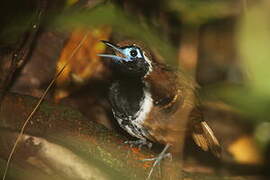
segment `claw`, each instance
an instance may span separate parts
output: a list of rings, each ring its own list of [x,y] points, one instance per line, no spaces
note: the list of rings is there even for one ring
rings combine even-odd
[[[143,162],[150,161],[155,161],[164,159],[168,157],[168,159],[169,157],[171,161],[172,160],[172,156],[171,153],[165,153],[167,154],[163,154],[165,155],[160,159],[159,155],[158,157],[144,159],[142,160]]]
[[[172,161],[172,157],[171,153],[166,153],[166,152],[170,146],[171,145],[167,144],[160,154],[157,157],[153,158],[145,159],[141,161],[154,161],[153,165],[150,171],[146,180],[149,180],[150,179],[154,169],[157,165],[159,166],[161,162],[161,160],[167,157],[169,157]]]

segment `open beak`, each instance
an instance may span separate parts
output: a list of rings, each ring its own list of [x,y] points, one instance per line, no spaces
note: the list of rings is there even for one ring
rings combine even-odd
[[[105,54],[98,54],[97,56],[108,58],[110,58],[117,61],[130,61],[130,60],[124,57],[116,56],[117,55]],[[124,56],[125,56],[125,55],[122,49],[121,49],[115,45],[107,41],[102,40],[101,42],[102,42],[109,47],[118,52]]]

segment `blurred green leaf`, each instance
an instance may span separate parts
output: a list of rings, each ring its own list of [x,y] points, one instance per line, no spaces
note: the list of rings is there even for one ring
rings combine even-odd
[[[269,2],[265,1],[265,3],[260,4],[253,8],[249,11],[247,13],[243,18],[240,25],[239,34],[239,48],[241,55],[243,59],[243,66],[250,74],[250,79],[248,82],[249,87],[257,93],[262,94],[266,96],[270,96],[270,80],[269,82],[270,73],[269,69],[270,65],[270,52],[269,48],[270,42],[270,12],[269,10],[270,6]]]
[[[90,10],[67,12],[57,18],[53,25],[64,30],[68,30],[72,28],[81,27],[91,27],[104,25],[108,25],[112,26],[114,32],[118,32],[127,36],[128,37],[144,41],[148,46],[153,47],[170,63],[174,62],[176,58],[176,50],[170,43],[167,39],[162,39],[161,37],[162,32],[159,32],[144,23],[138,23],[140,22],[135,16],[131,16],[126,14],[122,11],[116,7],[111,4],[107,4],[103,5],[100,5]]]
[[[230,16],[239,12],[239,8],[235,1],[221,0],[215,1],[217,0],[203,0],[205,1],[199,0],[170,0],[168,4],[169,8],[177,12],[180,19],[181,18],[185,23],[196,24],[201,24],[213,19],[218,18],[222,18]]]
[[[222,86],[217,89],[218,96],[225,98],[225,100],[236,107],[251,118],[248,118],[258,123],[270,120],[268,113],[270,109],[270,82],[268,78],[270,77],[270,73],[269,69],[270,65],[270,53],[269,49],[270,35],[270,21],[269,23],[270,14],[269,10],[270,4],[266,2],[254,7],[245,14],[243,16],[240,20],[238,35],[238,46],[242,61],[243,71],[249,72],[249,76],[244,85],[240,87],[231,87],[233,86],[226,87]]]
[[[263,121],[270,121],[269,115],[268,114],[270,106],[270,97],[255,92],[251,89],[247,87],[239,86],[234,86],[230,85],[228,86],[223,85],[216,87],[211,91],[207,92],[210,93],[215,94],[223,100],[236,108],[244,115],[247,117],[245,119],[251,120],[253,122],[259,123]]]
[[[270,138],[270,122],[265,122],[261,123],[256,127],[255,132],[255,137],[260,144],[262,148],[267,148],[268,144],[269,146]]]
[[[238,29],[237,39],[238,51],[240,55],[242,69],[246,77],[245,82],[241,85],[234,86],[232,85],[224,85],[214,87],[212,93],[218,96],[231,105],[235,107],[245,116],[245,120],[251,120],[250,122],[255,123],[255,130],[254,135],[263,149],[269,144],[270,137],[268,132],[270,119],[269,115],[270,107],[270,80],[269,82],[270,73],[269,69],[270,65],[270,52],[269,48],[270,36],[270,10],[269,12],[270,5],[270,1],[263,1],[260,3],[247,10],[240,19]]]

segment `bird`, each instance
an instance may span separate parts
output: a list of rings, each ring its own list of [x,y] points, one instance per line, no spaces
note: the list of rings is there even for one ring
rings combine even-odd
[[[158,157],[151,159],[155,161],[149,174],[148,180],[151,175],[155,166],[165,157],[171,152],[174,153],[180,152],[183,142],[183,137],[186,133],[191,136],[196,144],[205,151],[210,150],[215,156],[220,157],[221,149],[220,144],[213,131],[203,118],[203,114],[200,108],[200,104],[197,92],[198,86],[194,80],[179,70],[172,68],[165,63],[160,61],[154,57],[150,50],[142,42],[134,40],[125,40],[115,44],[108,41],[102,41],[105,45],[113,50],[114,54],[99,54],[101,57],[110,59],[111,68],[115,75],[114,80],[109,90],[109,100],[111,104],[113,115],[120,127],[124,129],[129,134],[138,140],[128,142],[137,145],[147,145],[151,147],[152,143],[159,143],[165,146]]]

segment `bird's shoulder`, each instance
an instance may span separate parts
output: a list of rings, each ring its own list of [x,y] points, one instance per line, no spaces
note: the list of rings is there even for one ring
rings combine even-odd
[[[183,100],[186,96],[186,94],[191,92],[195,93],[197,86],[194,80],[184,73],[178,69],[167,65],[162,63],[155,63],[154,66],[153,71],[147,75],[144,80],[148,86],[151,95],[155,106],[158,106],[164,109],[166,109],[166,107],[171,107],[179,105]]]

